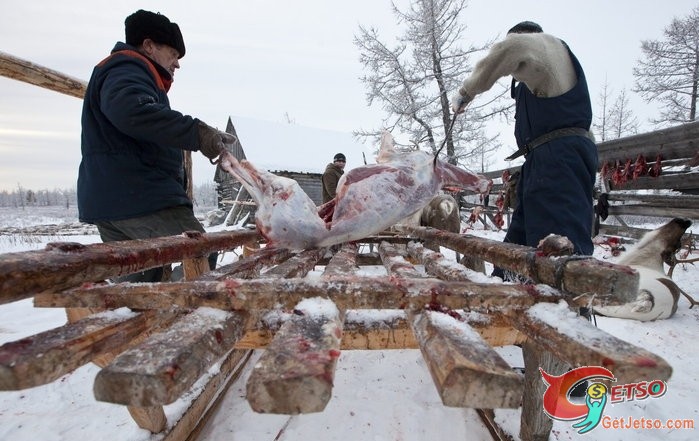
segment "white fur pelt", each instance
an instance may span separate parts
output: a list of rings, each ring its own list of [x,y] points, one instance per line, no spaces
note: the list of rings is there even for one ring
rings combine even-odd
[[[646,321],[670,318],[675,314],[681,290],[665,273],[663,263],[679,249],[682,236],[692,222],[686,219],[676,218],[661,227],[645,234],[641,240],[621,257],[617,264],[627,265],[639,272],[639,291],[635,301],[620,305],[594,306],[595,312],[606,316]]]

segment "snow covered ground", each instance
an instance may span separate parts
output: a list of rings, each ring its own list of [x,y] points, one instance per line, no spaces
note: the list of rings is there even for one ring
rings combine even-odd
[[[395,350],[391,351],[343,351],[338,361],[333,397],[323,413],[298,416],[261,415],[253,413],[245,399],[245,383],[255,359],[232,386],[199,438],[207,440],[343,440],[485,440],[492,439],[473,410],[443,407],[419,350]],[[0,440],[26,441],[75,440],[158,440],[162,438],[137,427],[123,406],[94,401],[92,386],[98,368],[90,363],[50,384],[26,390],[0,392]],[[677,314],[669,320],[646,323],[597,317],[598,326],[607,332],[657,354],[667,360],[674,370],[663,397],[607,405],[604,412],[610,422],[620,418],[641,420],[658,419],[665,423],[667,419],[699,420],[699,377],[696,370],[699,365],[699,352],[692,348],[699,329],[699,309],[689,309],[687,300],[682,296]],[[66,317],[62,309],[33,308],[31,299],[0,306],[0,344],[63,325]],[[646,429],[606,428],[601,425],[586,435],[579,435],[570,422],[555,421],[551,440],[592,439],[606,441],[632,439],[636,440],[698,440],[697,429]],[[76,222],[73,212],[31,212],[0,208],[0,227]],[[99,242],[99,238],[88,229],[80,236],[0,236],[0,253],[41,248],[49,241]],[[699,298],[699,270],[690,264],[675,268],[674,277],[679,286],[695,298]],[[497,422],[518,440],[519,410],[496,411]],[[178,401],[164,408],[170,425],[185,411],[186,402]],[[521,366],[521,355],[515,346],[500,349],[506,359],[516,366]],[[471,233],[500,240],[503,233],[477,230]],[[595,257],[613,260],[608,251],[597,247]],[[227,253],[225,259],[234,259],[233,253]]]

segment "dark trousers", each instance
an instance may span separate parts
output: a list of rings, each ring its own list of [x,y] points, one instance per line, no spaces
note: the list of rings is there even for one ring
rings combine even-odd
[[[596,146],[590,140],[580,137],[567,137],[554,140],[537,148],[529,154],[521,169],[521,173],[516,190],[517,204],[504,241],[536,248],[540,240],[551,234],[566,236],[575,245],[574,254],[592,255],[593,192],[598,160]],[[492,275],[502,276],[502,270],[496,267]]]
[[[160,237],[178,235],[186,231],[193,231],[206,232],[195,216],[192,209],[186,206],[178,206],[161,210],[151,214],[135,218],[111,221],[100,221],[95,223],[101,238],[105,242],[155,238]],[[119,282],[161,282],[164,274],[163,267],[159,267],[121,277],[115,280]],[[208,258],[210,270],[215,268],[217,259],[217,253],[212,253]]]

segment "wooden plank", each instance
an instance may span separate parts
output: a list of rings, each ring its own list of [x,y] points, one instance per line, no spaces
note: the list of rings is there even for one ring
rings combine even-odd
[[[303,251],[271,269],[260,276],[261,279],[273,279],[297,277],[304,277],[307,273],[313,269],[318,261],[326,252],[326,248],[318,248]]]
[[[610,205],[607,212],[611,215],[632,215],[641,216],[664,217],[670,218],[679,217],[694,219],[699,219],[699,208],[660,207],[641,204],[626,204],[622,205]]]
[[[411,317],[411,324],[432,377],[444,405],[454,407],[485,408],[518,408],[521,402],[523,387],[523,376],[512,369],[481,337],[475,330],[466,324],[446,314],[429,311]]]
[[[571,366],[602,366],[612,371],[619,384],[625,384],[648,380],[650,378],[666,381],[671,377],[672,368],[664,359],[642,348],[633,345],[604,332],[585,319],[577,316],[564,304],[547,304],[541,303],[532,307],[526,313],[509,317],[514,327],[523,333],[540,347]]]
[[[263,268],[275,265],[285,261],[292,256],[291,252],[285,249],[263,248],[250,255],[230,264],[220,266],[214,270],[198,278],[198,280],[223,280],[231,278],[243,278],[247,279],[257,277]]]
[[[447,258],[440,253],[435,252],[426,248],[421,243],[413,242],[408,243],[408,253],[414,258],[424,265],[426,272],[430,275],[438,278],[442,280],[455,281],[469,281],[472,276],[476,273],[462,265]]]
[[[348,310],[345,314],[341,346],[343,350],[359,349],[365,350],[408,349],[417,349],[418,346],[404,310]],[[475,312],[456,311],[452,310],[452,314],[457,313],[460,319],[476,330],[489,345],[494,346],[520,345],[526,340],[526,336],[511,326],[510,322],[500,315],[483,314]],[[239,349],[257,349],[267,347],[275,334],[291,314],[286,315],[275,313],[275,321],[262,320],[256,321],[255,325],[247,330],[244,336],[234,346]]]
[[[199,433],[208,421],[212,413],[216,411],[221,399],[225,394],[230,385],[234,383],[241,374],[253,351],[247,350],[231,350],[221,363],[218,373],[212,375],[201,393],[194,399],[185,412],[162,439],[162,441],[177,441],[196,440]]]
[[[634,161],[639,155],[643,155],[648,162],[653,161],[659,153],[663,159],[676,159],[693,157],[697,150],[696,143],[699,139],[699,125],[696,121],[650,132],[598,143],[598,154],[600,167],[606,162],[610,162],[618,160],[623,162],[629,159]]]
[[[666,174],[662,174],[658,177],[642,176],[632,180],[629,180],[622,184],[615,184],[610,181],[610,190],[656,189],[661,190],[671,189],[678,190],[690,190],[699,188],[699,173],[695,172],[688,173]]]
[[[666,207],[689,208],[699,208],[699,195],[690,195],[668,194],[664,195],[644,194],[639,194],[631,192],[620,192],[617,191],[608,193],[608,201],[619,201],[627,203],[632,202],[641,202],[650,206]]]
[[[7,53],[0,51],[0,75],[20,81],[21,81],[81,99],[83,98],[87,87],[87,83],[79,79],[11,55]]]
[[[126,306],[133,309],[153,309],[177,306],[186,308],[209,307],[227,310],[263,310],[279,308],[291,309],[298,302],[307,298],[319,297],[332,299],[341,309],[402,309],[417,310],[437,306],[453,309],[466,309],[482,312],[497,310],[504,313],[520,311],[538,302],[555,302],[564,296],[561,292],[545,285],[501,284],[460,281],[446,281],[430,278],[399,278],[387,276],[366,278],[351,275],[330,277],[316,280],[298,279],[232,279],[219,282],[208,281],[177,282],[157,284],[135,284],[129,283],[82,288],[56,293],[36,294],[35,307],[93,307],[112,308]],[[400,263],[402,270],[406,268],[406,263]]]
[[[324,409],[331,398],[336,362],[340,354],[340,344],[342,332],[342,324],[341,313],[333,303],[325,298],[300,303],[296,308],[293,317],[284,324],[274,338],[272,342],[256,364],[247,383],[247,399],[251,407],[255,412],[293,415],[320,412]],[[308,304],[312,311],[303,311]]]
[[[122,353],[109,365],[100,371],[95,378],[94,391],[96,400],[134,406],[145,407],[169,404],[174,401],[198,379],[217,360],[231,349],[244,331],[247,319],[247,314],[221,311],[208,308],[200,308],[175,322],[167,331],[153,335],[141,344]]]
[[[403,278],[423,278],[427,276],[418,272],[416,268],[405,259],[403,255],[394,244],[387,242],[381,242],[378,249],[379,254],[389,276],[391,275]]]
[[[0,349],[0,390],[19,390],[49,383],[102,355],[121,351],[130,344],[131,340],[145,333],[153,326],[169,323],[177,314],[173,311],[148,311],[136,313],[124,309],[99,313],[70,324],[2,345]]]
[[[196,238],[183,235],[143,240],[124,241],[86,245],[71,243],[58,243],[48,244],[45,250],[0,254],[0,304],[27,298],[39,292],[51,291],[56,292],[90,282],[101,281],[108,278],[132,273],[138,271],[205,255],[214,251],[232,249],[245,243],[259,238],[258,231],[239,231],[200,234]]]
[[[323,277],[326,277],[349,275],[358,271],[357,261],[358,245],[355,243],[344,243],[341,248],[331,259],[327,264],[323,273]]]
[[[407,231],[417,237],[435,242],[465,255],[476,255],[505,269],[512,270],[539,283],[544,283],[575,296],[595,294],[603,296],[611,302],[624,303],[635,300],[638,290],[638,273],[629,267],[598,260],[591,257],[579,260],[549,257],[543,255],[533,248],[466,235],[461,235],[427,227],[402,227]]]

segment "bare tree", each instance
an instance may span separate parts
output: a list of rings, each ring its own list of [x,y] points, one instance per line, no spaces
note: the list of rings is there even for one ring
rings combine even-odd
[[[634,68],[633,73],[636,78],[634,91],[640,93],[646,102],[657,101],[661,103],[660,117],[650,121],[656,125],[684,123],[696,120],[697,96],[699,81],[699,7],[695,7],[688,17],[681,19],[675,18],[664,31],[665,38],[660,41],[651,40],[643,41],[641,47],[645,58],[638,61],[638,66]]]
[[[464,28],[457,19],[466,7],[466,0],[414,0],[407,11],[401,11],[393,3],[393,10],[400,23],[405,25],[405,31],[394,46],[390,46],[381,40],[376,29],[360,27],[354,41],[360,52],[360,60],[368,73],[361,78],[367,88],[366,96],[369,105],[380,105],[386,115],[381,127],[369,130],[361,130],[354,132],[357,137],[378,139],[382,130],[396,130],[411,137],[408,144],[412,148],[423,148],[435,154],[446,138],[445,150],[448,162],[466,164],[477,161],[482,163],[486,155],[499,147],[496,136],[488,137],[485,132],[485,123],[494,116],[505,113],[511,104],[500,104],[499,98],[506,93],[505,88],[489,102],[470,107],[465,114],[456,119],[453,132],[447,133],[452,119],[450,107],[450,96],[472,69],[469,62],[470,55],[488,48],[492,41],[480,46],[473,46],[463,49],[461,45]]]
[[[596,132],[598,141],[604,141],[608,139],[609,125],[610,115],[609,117],[610,107],[609,103],[611,99],[612,90],[610,89],[606,76],[604,83],[598,99],[599,107],[598,111],[595,112],[596,115],[595,120],[592,125],[593,130]]]
[[[633,113],[629,105],[629,100],[624,87],[619,94],[612,107],[610,114],[610,120],[613,138],[619,138],[630,135],[637,134],[639,125],[637,117]]]
[[[625,87],[617,96],[615,100],[613,91],[606,80],[599,96],[599,107],[595,121],[592,126],[596,133],[598,141],[604,141],[618,138],[638,133],[639,124],[637,118],[633,113],[629,105],[629,101]]]

